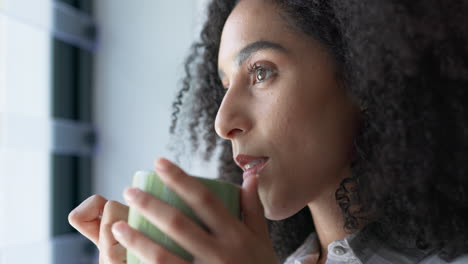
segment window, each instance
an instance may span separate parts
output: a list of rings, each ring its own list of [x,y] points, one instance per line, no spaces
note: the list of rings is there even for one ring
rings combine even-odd
[[[89,242],[73,238],[73,230],[67,221],[68,212],[91,193],[92,157],[95,141],[92,119],[92,62],[95,39],[91,0],[60,1],[42,0],[33,1],[23,0],[0,0],[0,207],[0,263],[70,263],[59,258],[66,257],[68,261],[72,254],[83,256]],[[86,247],[76,247],[77,243]]]

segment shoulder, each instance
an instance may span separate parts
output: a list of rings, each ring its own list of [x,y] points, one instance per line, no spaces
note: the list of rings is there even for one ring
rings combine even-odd
[[[429,255],[424,258],[420,263],[423,264],[447,264],[445,263],[454,264],[467,264],[468,262],[468,254],[465,254],[458,257],[452,260],[448,261],[440,257],[439,252],[435,252],[435,253]]]
[[[360,263],[389,263],[412,264],[416,263],[423,264],[468,264],[468,254],[462,255],[452,260],[446,260],[443,256],[442,250],[433,248],[424,250],[415,248],[399,248],[397,249],[391,246],[386,241],[379,239],[367,231],[355,233],[344,239],[347,244],[357,259],[359,259]]]
[[[450,263],[458,264],[465,263],[465,264],[468,263],[468,254],[464,254],[466,255],[463,255],[457,258],[451,262]]]

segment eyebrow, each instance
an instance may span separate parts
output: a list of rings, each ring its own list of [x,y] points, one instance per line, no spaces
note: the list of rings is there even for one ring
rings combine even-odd
[[[235,60],[237,65],[238,66],[242,65],[252,54],[261,50],[267,50],[269,49],[278,51],[284,53],[288,53],[288,50],[284,47],[278,43],[267,41],[257,41],[252,43],[251,43],[244,47],[237,55]],[[220,70],[219,69],[218,73],[221,80],[224,78],[225,74]]]

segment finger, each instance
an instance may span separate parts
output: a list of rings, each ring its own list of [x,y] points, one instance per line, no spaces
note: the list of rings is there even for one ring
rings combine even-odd
[[[174,164],[166,159],[161,158],[156,161],[155,168],[161,176],[161,180],[172,190],[178,194],[181,197],[200,219],[216,235],[220,235],[226,232],[226,226],[229,226],[233,231],[233,228],[240,223],[228,210],[221,201],[205,186],[194,177],[187,175],[184,171]]]
[[[101,254],[100,252],[99,257],[99,264],[122,264],[127,263],[127,252],[126,248],[121,245],[119,241],[118,243],[111,248],[110,251],[113,252],[111,255]]]
[[[258,180],[257,175],[252,175],[244,180],[242,187],[241,196],[241,205],[243,217],[243,220],[246,225],[253,233],[266,240],[270,242],[268,228],[266,219],[264,215],[264,209],[259,197],[258,192]]]
[[[113,233],[119,242],[123,245],[128,249],[141,260],[145,263],[151,264],[152,263],[165,263],[184,264],[188,264],[188,262],[170,252],[152,241],[142,234],[136,230],[130,227],[127,223],[121,221],[114,224],[112,229]]]
[[[214,239],[201,227],[190,219],[179,210],[173,207],[153,196],[136,188],[129,188],[124,191],[124,196],[131,207],[134,208],[144,216],[150,222],[158,227],[163,233],[167,234],[185,249],[197,257],[206,257],[206,255],[213,255],[218,251],[215,245]]]
[[[69,213],[68,218],[69,223],[76,229],[95,244],[98,247],[99,233],[99,229],[101,221],[102,211],[103,213],[104,206],[107,201],[106,199],[99,195],[93,195],[84,201],[77,207]]]
[[[107,260],[111,263],[122,263],[126,258],[125,252],[122,247],[114,237],[111,230],[113,224],[118,221],[122,220],[126,221],[128,217],[128,207],[116,201],[109,200],[111,201],[106,202],[103,212],[101,220],[99,235],[99,242],[98,240],[100,254],[105,256]]]

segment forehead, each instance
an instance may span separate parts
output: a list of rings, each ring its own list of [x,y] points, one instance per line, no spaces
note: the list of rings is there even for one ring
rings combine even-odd
[[[231,13],[226,22],[222,33],[219,51],[218,62],[220,66],[226,63],[232,63],[240,50],[247,45],[257,41],[269,41],[282,44],[286,44],[291,38],[291,31],[279,12],[279,9],[274,5],[272,1],[260,0],[241,0]]]

